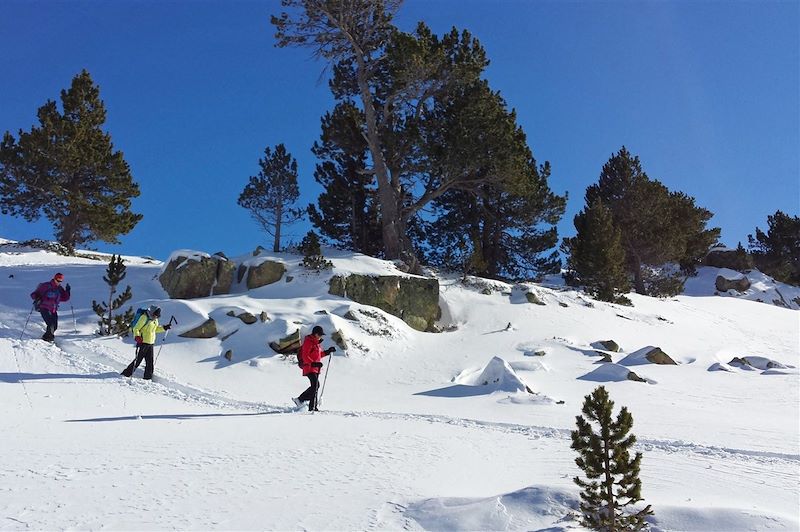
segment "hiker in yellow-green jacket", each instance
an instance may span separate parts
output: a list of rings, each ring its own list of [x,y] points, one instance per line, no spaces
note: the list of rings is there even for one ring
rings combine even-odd
[[[132,325],[132,330],[136,343],[136,359],[122,373],[123,376],[130,377],[144,358],[146,364],[143,378],[151,381],[154,370],[153,345],[155,342],[157,333],[162,333],[170,329],[171,325],[167,324],[163,326],[159,325],[158,319],[161,314],[161,309],[155,305],[151,305],[146,312],[142,313],[137,322]]]

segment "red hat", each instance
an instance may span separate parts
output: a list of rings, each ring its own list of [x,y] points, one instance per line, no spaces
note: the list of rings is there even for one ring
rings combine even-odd
[[[53,279],[57,281],[62,281],[64,277],[64,275],[63,274],[59,272],[60,273],[56,273]]]

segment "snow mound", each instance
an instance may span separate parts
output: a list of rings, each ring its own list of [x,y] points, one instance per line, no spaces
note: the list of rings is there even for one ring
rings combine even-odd
[[[522,361],[516,361],[510,363],[511,368],[516,371],[550,371],[550,368],[544,363],[537,360],[524,360]]]
[[[711,365],[708,369],[708,371],[716,371],[733,372],[734,370],[730,365],[720,362],[716,362]]]
[[[742,368],[746,366],[762,370],[781,369],[787,369],[794,368],[794,366],[786,365],[766,357],[756,356],[747,356],[743,358],[737,358],[728,363],[732,366]]]
[[[572,516],[579,503],[578,498],[569,492],[544,486],[531,486],[521,490],[501,495],[484,498],[436,498],[428,499],[409,505],[405,513],[405,517],[412,519],[426,530],[538,530],[542,529],[563,530],[574,527]]]
[[[583,380],[595,382],[619,382],[629,380],[640,380],[652,384],[657,383],[651,379],[648,379],[630,371],[627,367],[617,363],[604,363],[594,370],[578,378],[579,380]]]
[[[453,381],[457,384],[472,386],[488,386],[493,390],[510,392],[525,391],[529,390],[527,386],[520,378],[506,361],[499,357],[494,356],[484,368],[463,370]]]
[[[619,361],[619,364],[625,366],[648,365],[657,365],[649,360],[648,361],[647,355],[658,348],[654,346],[646,346],[629,354]],[[678,362],[675,358],[670,356],[670,358]]]

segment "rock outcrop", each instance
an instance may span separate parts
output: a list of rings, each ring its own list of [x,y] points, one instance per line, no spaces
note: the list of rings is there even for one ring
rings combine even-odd
[[[216,323],[211,317],[202,324],[179,335],[180,337],[189,338],[214,338],[218,333],[216,326]]]
[[[752,258],[743,250],[719,249],[712,249],[703,260],[704,265],[713,267],[729,269],[742,272],[753,268]]]
[[[208,256],[204,254],[186,255],[175,255],[164,268],[159,277],[159,282],[171,299],[190,299],[230,293],[230,289],[233,281],[235,265],[230,261],[221,255]]]
[[[246,266],[246,285],[248,289],[252,289],[271,284],[280,280],[286,271],[286,267],[282,263],[269,260],[265,260],[256,265]],[[240,266],[239,275],[240,280],[245,274]]]
[[[668,355],[659,348],[655,347],[644,355],[647,360],[654,364],[661,365],[677,365],[677,363]]]
[[[373,276],[357,274],[351,274],[347,276],[334,276],[330,282],[329,294],[344,297],[362,304],[378,307],[386,312],[399,317],[414,329],[421,331],[434,331],[434,322],[441,317],[441,310],[439,306],[439,285],[437,280],[418,277],[384,276]]]
[[[716,278],[715,285],[717,291],[726,292],[732,289],[739,292],[743,292],[750,288],[751,284],[745,275],[735,279],[727,279],[719,274]]]

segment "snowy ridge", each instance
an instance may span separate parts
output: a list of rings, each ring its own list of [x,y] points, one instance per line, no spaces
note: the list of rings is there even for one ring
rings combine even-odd
[[[652,530],[798,530],[800,523],[797,507],[800,472],[800,394],[797,311],[738,298],[697,294],[662,301],[631,294],[635,307],[606,304],[559,285],[518,285],[473,279],[465,285],[454,278],[440,277],[443,334],[417,333],[395,316],[327,294],[327,280],[336,273],[395,274],[393,263],[332,250],[333,271],[312,275],[300,269],[298,256],[262,252],[256,260],[276,256],[295,280],[228,295],[189,300],[169,300],[155,278],[162,263],[131,258],[126,279],[135,293],[132,306],[156,303],[180,322],[165,340],[159,335],[154,382],[118,376],[135,355],[130,338],[98,337],[89,302],[106,297],[103,261],[78,262],[47,252],[4,248],[0,245],[0,400],[12,411],[0,421],[8,461],[0,466],[0,530],[71,528],[149,529],[464,530],[575,530],[578,492],[571,479],[578,474],[569,437],[584,395],[602,383],[618,406],[630,408],[642,462],[643,497],[655,508]],[[299,412],[290,401],[307,386],[292,359],[273,353],[266,343],[298,328],[305,332],[314,324],[343,331],[349,347],[325,359],[326,383],[319,413]],[[62,306],[56,346],[41,341],[41,319],[33,313],[20,340],[30,309],[29,291],[59,268],[73,287],[73,301]],[[221,337],[204,340],[181,338],[178,333],[210,317],[217,319]],[[661,366],[638,359],[652,347],[659,347],[679,364]],[[268,314],[268,321],[245,325],[229,311]],[[324,496],[306,505],[310,477]],[[647,383],[615,378],[615,367],[620,375],[633,369]],[[610,338],[622,347],[619,353],[593,347]],[[529,304],[524,292],[532,290],[544,305]],[[351,310],[360,321],[342,317]],[[220,356],[232,348],[232,361]]]

